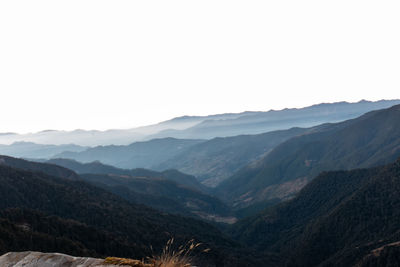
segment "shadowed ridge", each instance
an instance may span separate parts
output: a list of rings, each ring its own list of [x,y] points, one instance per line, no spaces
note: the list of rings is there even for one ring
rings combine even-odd
[[[80,180],[80,177],[73,171],[64,167],[52,164],[34,162],[22,159],[6,156],[0,155],[0,165],[8,166],[11,167],[16,168],[27,171],[40,172],[50,175],[63,178],[74,180]]]

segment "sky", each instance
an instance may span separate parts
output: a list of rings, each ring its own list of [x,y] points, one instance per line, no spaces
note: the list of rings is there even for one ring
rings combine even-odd
[[[0,132],[32,132],[50,129],[58,130],[128,128],[150,124],[183,115],[203,115],[251,110],[281,109],[287,107],[302,107],[323,102],[393,99],[400,97],[400,1],[341,1],[301,1],[211,0],[154,1],[94,0],[42,1],[4,0],[0,5]]]

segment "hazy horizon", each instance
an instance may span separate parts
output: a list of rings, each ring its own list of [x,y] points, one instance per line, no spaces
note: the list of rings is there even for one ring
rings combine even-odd
[[[302,106],[291,107],[287,107],[276,109],[272,108],[263,110],[247,110],[235,112],[229,112],[229,111],[221,113],[204,114],[200,115],[194,114],[184,114],[164,120],[153,123],[124,128],[114,128],[94,129],[90,129],[74,128],[69,130],[67,129],[43,129],[38,131],[22,132],[8,131],[0,132],[0,134],[27,134],[43,132],[50,131],[63,131],[67,132],[78,131],[100,131],[121,130],[125,130],[139,128],[157,124],[174,119],[184,117],[204,117],[222,114],[238,114],[248,112],[259,112],[278,111],[286,109],[299,109],[321,104],[331,104],[343,102],[352,103],[357,103],[363,101],[371,102],[380,101],[385,100],[383,101],[400,100],[398,99],[392,98],[394,99],[379,99],[375,100],[365,99],[361,99],[357,101],[346,101],[346,100],[331,102],[324,102],[314,103],[310,105]]]
[[[203,115],[250,110],[282,109],[288,107],[302,107],[324,102],[371,100],[399,98],[400,81],[397,76],[400,71],[400,36],[396,33],[400,24],[400,2],[346,1],[323,2],[314,0],[298,1],[212,1],[206,0],[197,2],[181,0],[165,1],[139,1],[73,0],[65,2],[46,0],[33,1],[0,1],[0,86],[2,99],[0,132],[36,132],[48,129],[64,130],[83,129],[123,129],[152,124],[183,115]]]

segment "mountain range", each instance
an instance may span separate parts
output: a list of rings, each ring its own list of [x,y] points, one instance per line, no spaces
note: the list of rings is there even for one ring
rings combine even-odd
[[[133,143],[127,146],[121,145],[99,146],[92,148],[87,148],[82,151],[82,147],[77,147],[78,151],[54,147],[53,151],[64,151],[50,155],[42,152],[42,156],[36,151],[47,151],[46,145],[37,145],[34,151],[26,151],[35,144],[25,143],[2,147],[5,154],[27,158],[68,158],[87,163],[97,160],[121,168],[149,168],[159,170],[173,168],[194,175],[205,185],[214,187],[250,163],[261,158],[271,151],[276,146],[290,138],[309,131],[309,128],[292,128],[287,130],[279,130],[256,135],[242,135],[230,137],[219,137],[208,140],[201,140],[165,138]],[[343,102],[331,104],[321,104],[298,110],[292,109],[266,113],[270,114],[274,113],[275,120],[280,117],[283,121],[287,118],[300,118],[287,125],[292,126],[301,123],[305,117],[318,117],[318,114],[348,114],[355,114],[363,109],[388,105],[397,101],[385,101],[371,102],[363,101],[355,104]],[[202,117],[183,117],[171,120],[175,123],[184,121],[189,124],[195,121],[200,121]],[[228,113],[229,120],[237,120],[240,118]],[[320,121],[326,122],[333,118],[321,116]],[[14,148],[23,146],[27,148],[25,152]],[[244,116],[249,116],[254,113],[246,112]],[[221,117],[214,116],[213,119],[221,119]],[[244,125],[243,129],[247,129]]]
[[[58,154],[66,151],[75,152],[82,152],[88,148],[72,144],[68,145],[46,145],[29,142],[20,141],[22,142],[16,142],[10,145],[0,145],[0,155],[6,155],[14,157],[29,158],[50,158]]]
[[[292,138],[279,145],[261,160],[251,163],[224,181],[215,189],[215,193],[223,199],[231,203],[235,206],[248,206],[255,203],[275,199],[286,199],[294,195],[306,184],[322,171],[358,168],[374,166],[391,162],[400,156],[400,104],[387,109],[370,112],[358,118],[339,123],[322,125],[314,128],[314,131]]]
[[[172,138],[164,138],[162,139],[155,139],[148,141],[136,142],[126,146],[121,145],[121,146],[112,145],[108,146],[99,146],[87,149],[81,152],[64,152],[54,155],[54,158],[64,158],[71,159],[85,163],[89,163],[95,161],[99,161],[105,164],[109,164],[121,168],[126,168],[130,169],[135,168],[150,168],[154,165],[157,165],[166,160],[178,154],[192,146],[202,142],[205,140],[178,139]]]
[[[0,144],[10,144],[21,141],[37,143],[38,144],[51,144],[55,145],[72,144],[83,146],[114,145],[127,145],[139,141],[144,141],[159,138],[171,137],[182,139],[211,139],[217,137],[233,136],[247,134],[256,134],[270,131],[286,129],[294,127],[311,127],[322,123],[343,121],[357,117],[369,111],[386,108],[400,103],[400,100],[384,100],[373,102],[364,100],[356,103],[339,102],[335,103],[321,104],[298,109],[294,108],[290,109],[250,112],[220,114],[207,116],[185,116],[176,118],[153,125],[123,130],[91,131],[82,130],[68,131],[64,131],[48,130],[36,133],[19,134],[13,133],[6,133],[0,134]]]
[[[256,134],[296,127],[310,127],[324,123],[331,122],[338,122],[358,117],[367,112],[374,110],[387,108],[396,104],[400,104],[400,100],[383,100],[374,102],[362,100],[356,103],[341,102],[331,103],[323,103],[299,109],[295,108],[279,110],[272,110],[265,112],[246,112],[242,113],[236,118],[210,119],[206,117],[202,122],[184,130],[165,130],[157,134],[152,135],[151,138],[169,137],[199,139],[209,139],[219,137],[233,136],[247,134]]]
[[[102,146],[91,148],[81,152],[63,152],[54,156],[56,158],[64,158],[86,163],[97,161],[115,166],[121,168],[148,168],[161,171],[163,170],[174,169],[196,176],[203,184],[213,187],[221,182],[249,163],[260,158],[268,153],[276,146],[290,138],[310,130],[309,129],[297,128],[291,128],[293,129],[277,131],[256,135],[246,135],[231,137],[219,138],[215,138],[211,140],[195,140],[168,138],[158,139],[142,142],[137,142],[127,146]]]

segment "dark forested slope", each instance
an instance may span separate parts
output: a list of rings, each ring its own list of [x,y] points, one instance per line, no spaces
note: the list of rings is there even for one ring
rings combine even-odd
[[[12,251],[28,251],[26,250],[68,253],[72,255],[104,257],[110,255],[127,255],[141,253],[143,249],[109,232],[95,228],[74,220],[66,219],[52,215],[47,215],[41,212],[25,209],[13,208],[0,211],[0,255]]]
[[[208,264],[220,266],[229,266],[233,263],[241,261],[236,258],[243,254],[237,253],[239,246],[225,237],[214,227],[201,221],[183,217],[165,214],[143,206],[130,203],[108,192],[79,180],[72,180],[64,179],[38,172],[26,171],[5,166],[0,166],[0,211],[11,208],[18,208],[35,210],[48,215],[53,215],[65,219],[70,219],[94,228],[100,233],[110,234],[113,238],[104,241],[105,246],[108,241],[117,240],[119,244],[126,244],[132,249],[119,251],[115,256],[127,256],[137,258],[141,258],[150,254],[149,246],[152,245],[155,250],[159,251],[166,241],[173,235],[179,243],[193,238],[211,248],[213,252],[208,255]],[[92,246],[90,248],[97,253],[102,254]],[[51,250],[54,246],[49,246],[47,250]],[[5,234],[4,239],[11,236]],[[14,227],[9,224],[8,229]],[[3,244],[8,242],[2,240]],[[25,249],[26,245],[20,247]],[[3,220],[5,224],[9,222]]]
[[[277,253],[281,256],[281,265],[292,266],[352,266],[359,263],[363,266],[378,262],[387,262],[381,266],[395,266],[393,261],[389,264],[392,259],[399,256],[400,232],[398,226],[400,215],[400,160],[392,164],[377,168],[322,173],[302,190],[297,197],[287,202],[266,210],[256,216],[241,221],[236,224],[233,231],[233,235],[247,244],[259,250]],[[386,252],[376,253],[384,249],[386,247]]]

